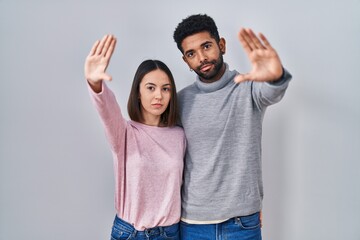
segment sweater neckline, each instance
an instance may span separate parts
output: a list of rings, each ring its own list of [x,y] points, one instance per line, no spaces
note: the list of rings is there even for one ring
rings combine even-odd
[[[129,120],[129,121],[131,125],[143,128],[151,129],[156,130],[160,129],[161,130],[165,130],[170,128],[168,127],[163,127],[148,125],[138,122],[131,120]]]
[[[228,84],[230,80],[232,80],[235,76],[238,73],[235,71],[230,71],[227,63],[224,63],[226,67],[226,69],[222,77],[218,80],[214,82],[210,83],[206,83],[201,81],[198,75],[196,78],[195,83],[195,84],[200,90],[207,93],[216,91],[222,88]]]

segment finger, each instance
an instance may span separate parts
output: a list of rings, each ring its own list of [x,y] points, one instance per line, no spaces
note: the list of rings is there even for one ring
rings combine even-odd
[[[244,29],[243,34],[243,36],[245,40],[252,50],[258,49],[257,48],[257,47],[254,42],[251,36],[251,31],[248,29]]]
[[[104,73],[103,73],[100,78],[106,81],[111,81],[112,80],[112,76],[108,74]]]
[[[250,46],[246,40],[244,35],[246,34],[245,29],[242,28],[239,33],[238,36],[239,39],[241,44],[243,47],[243,48],[247,54],[250,54],[252,50]]]
[[[272,49],[272,47],[270,43],[265,36],[261,33],[259,33],[259,36],[263,42],[266,48],[271,49]]]
[[[110,45],[114,37],[112,35],[108,35],[108,36],[106,40],[103,48],[101,53],[104,57],[105,56],[107,51],[108,51]]]
[[[93,56],[95,54],[97,47],[98,46],[100,41],[98,39],[93,45],[91,50],[88,56]]]
[[[116,44],[116,40],[117,42],[116,38],[113,38],[111,41],[109,46],[104,56],[105,58],[109,59],[112,55],[114,51]]]
[[[261,42],[260,40],[251,29],[247,29],[247,31],[252,42],[253,42],[257,49],[265,49],[265,47]]]
[[[105,43],[108,37],[108,35],[105,35],[100,42],[98,46],[95,54],[98,55],[100,55],[104,46]]]
[[[234,81],[236,83],[240,83],[246,81],[251,80],[250,74],[237,74],[239,75],[235,76]]]

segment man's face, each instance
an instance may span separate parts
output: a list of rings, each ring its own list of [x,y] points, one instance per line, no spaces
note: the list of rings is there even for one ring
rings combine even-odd
[[[200,32],[187,37],[182,41],[183,54],[183,59],[188,65],[192,69],[196,72],[203,81],[208,82],[213,82],[219,79],[223,75],[225,68],[223,61],[223,56],[221,55],[225,53],[225,40],[221,38],[218,44],[215,39],[207,32]]]

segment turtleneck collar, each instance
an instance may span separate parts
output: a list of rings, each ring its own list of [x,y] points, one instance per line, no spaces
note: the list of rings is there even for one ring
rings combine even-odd
[[[222,77],[218,80],[214,82],[210,83],[206,83],[201,81],[198,75],[196,78],[195,83],[195,84],[202,92],[206,92],[207,93],[211,92],[216,91],[222,88],[231,80],[233,80],[233,79],[237,73],[234,69],[234,71],[230,71],[227,63],[224,63],[226,67],[226,69]]]

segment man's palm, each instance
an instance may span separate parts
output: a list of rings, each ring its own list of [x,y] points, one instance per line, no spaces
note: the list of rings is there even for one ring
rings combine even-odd
[[[281,76],[283,71],[281,62],[279,57],[276,51],[272,47],[264,35],[260,34],[259,35],[262,41],[255,35],[251,29],[242,29],[239,33],[239,39],[244,49],[247,54],[252,66],[251,72],[245,74],[241,74],[236,77],[234,81],[238,83],[244,81],[273,81],[278,80]]]

